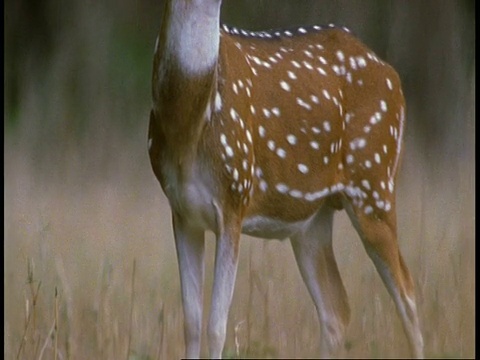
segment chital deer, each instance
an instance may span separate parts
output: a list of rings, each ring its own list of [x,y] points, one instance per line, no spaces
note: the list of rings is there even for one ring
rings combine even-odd
[[[332,223],[334,210],[345,209],[395,303],[413,356],[423,357],[423,342],[418,320],[413,282],[398,248],[395,205],[395,179],[402,150],[402,136],[405,124],[405,106],[399,78],[396,72],[344,28],[311,26],[282,31],[252,32],[219,25],[221,0],[167,0],[161,29],[156,43],[153,70],[153,107],[151,111],[148,140],[151,165],[170,203],[179,265],[185,325],[186,357],[199,357],[202,321],[204,264],[204,232],[211,229],[217,237],[211,310],[208,326],[209,351],[212,358],[220,358],[226,335],[227,319],[235,282],[241,233],[263,238],[290,239],[299,269],[316,307],[321,327],[321,350],[323,356],[331,356],[341,342],[350,314],[346,293],[335,260],[332,245]]]

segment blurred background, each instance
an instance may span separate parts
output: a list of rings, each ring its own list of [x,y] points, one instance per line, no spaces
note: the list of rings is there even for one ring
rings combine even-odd
[[[162,15],[164,1],[113,1],[7,0],[4,4],[4,162],[5,290],[4,354],[7,359],[51,357],[56,351],[59,358],[146,359],[181,357],[183,353],[183,333],[177,269],[168,205],[150,168],[146,143],[150,105],[153,50]],[[474,306],[475,86],[475,1],[467,0],[388,1],[384,0],[240,0],[223,2],[222,21],[233,26],[254,30],[331,23],[347,26],[381,58],[393,65],[400,75],[407,103],[406,148],[399,180],[398,205],[400,247],[416,281],[427,357],[474,357]],[[311,357],[317,355],[319,331],[314,308],[298,273],[288,242],[265,242],[245,237],[228,331],[226,355],[232,357]],[[352,319],[341,355],[351,357],[387,357],[406,356],[404,337],[392,303],[345,216],[340,213],[335,225],[335,249],[352,308]],[[209,234],[206,303],[207,311],[214,242]]]

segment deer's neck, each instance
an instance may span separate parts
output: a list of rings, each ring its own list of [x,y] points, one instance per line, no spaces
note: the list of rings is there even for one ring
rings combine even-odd
[[[167,142],[172,142],[178,150],[179,141],[190,144],[195,143],[195,137],[199,137],[201,129],[204,123],[209,120],[211,99],[216,89],[216,70],[219,51],[219,21],[221,0],[168,0],[165,5],[163,22],[160,32],[154,60],[152,92],[154,101],[153,108],[159,130]]]

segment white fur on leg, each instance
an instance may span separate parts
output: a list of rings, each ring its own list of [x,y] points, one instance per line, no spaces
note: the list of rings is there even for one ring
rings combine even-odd
[[[182,221],[174,216],[174,230],[181,282],[182,295],[182,299],[185,321],[185,334],[186,358],[199,358],[200,354],[201,332],[203,304],[204,257],[204,242],[203,231],[191,228]]]
[[[220,358],[223,350],[226,334],[227,323],[229,310],[233,294],[237,268],[238,258],[232,245],[232,241],[226,236],[221,236],[217,241],[217,246],[215,262],[215,267],[214,282],[212,296],[212,301],[210,318],[208,328],[210,358]]]

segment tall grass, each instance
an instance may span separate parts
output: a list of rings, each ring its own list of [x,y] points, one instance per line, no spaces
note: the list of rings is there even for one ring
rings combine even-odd
[[[37,358],[41,349],[44,358],[51,358],[56,350],[60,359],[102,358],[111,359],[124,358],[129,348],[130,359],[179,358],[183,353],[183,327],[178,274],[168,205],[152,175],[144,147],[124,146],[124,155],[112,153],[112,170],[115,174],[88,182],[81,167],[69,167],[69,177],[46,181],[30,166],[25,151],[7,142],[5,161],[5,323],[5,358]],[[428,165],[416,163],[414,149],[407,150],[399,184],[399,231],[400,245],[417,284],[418,299],[427,355],[435,357],[471,357],[475,355],[474,298],[474,178],[471,160],[473,155],[455,165],[457,176],[452,176],[447,164],[425,171]],[[229,322],[226,356],[313,357],[317,354],[320,334],[313,304],[300,277],[288,242],[266,241],[246,237],[242,240],[239,272]],[[349,357],[386,357],[407,356],[405,339],[393,305],[345,214],[339,212],[335,221],[334,238],[335,250],[352,308],[352,317],[342,354]],[[207,268],[205,310],[209,308],[214,242],[210,233],[207,237]],[[131,284],[134,258],[136,262],[134,289]],[[58,334],[50,331],[53,323],[57,324]],[[141,145],[143,140],[139,135],[134,138]]]

